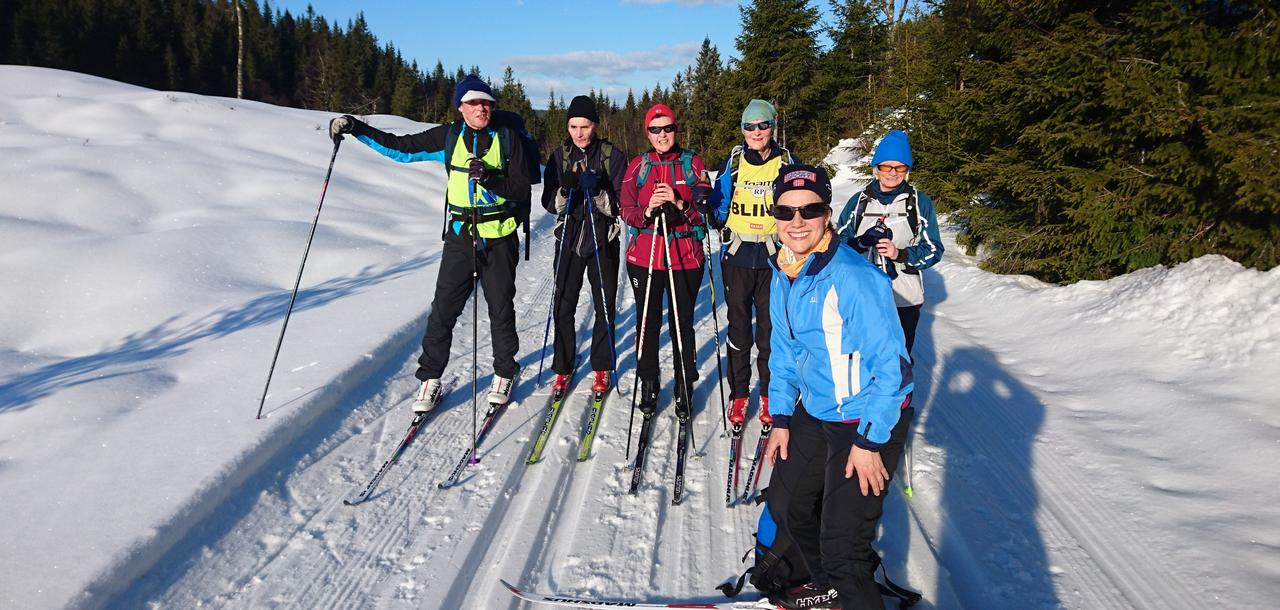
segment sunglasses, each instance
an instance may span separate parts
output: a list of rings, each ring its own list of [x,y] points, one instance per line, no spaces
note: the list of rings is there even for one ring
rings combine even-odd
[[[876,166],[877,170],[883,173],[891,173],[904,174],[910,171],[910,167],[905,165],[893,166],[886,164],[880,164]]]
[[[676,124],[672,123],[664,126],[651,126],[647,127],[647,131],[651,134],[659,134],[663,132],[672,133],[676,131]]]
[[[749,132],[759,130],[765,130],[772,129],[775,124],[771,121],[764,121],[756,123],[748,123],[742,125],[742,129]]]
[[[797,212],[798,212],[803,220],[811,220],[820,218],[830,211],[830,206],[824,202],[818,201],[806,205],[793,207],[774,204],[770,212],[776,220],[789,221],[793,219]]]

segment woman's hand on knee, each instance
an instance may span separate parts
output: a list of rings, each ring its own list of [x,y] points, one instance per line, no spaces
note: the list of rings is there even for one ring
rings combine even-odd
[[[845,479],[851,478],[857,474],[862,495],[867,496],[870,489],[877,497],[883,492],[889,479],[889,475],[883,464],[879,453],[853,446],[846,464],[845,473]]]
[[[780,457],[784,461],[788,459],[789,429],[783,428],[776,428],[771,431],[765,453],[771,466],[775,464],[776,457]]]

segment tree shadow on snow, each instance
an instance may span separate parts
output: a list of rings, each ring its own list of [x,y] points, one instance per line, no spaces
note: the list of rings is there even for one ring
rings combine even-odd
[[[285,315],[292,290],[281,289],[264,294],[241,305],[213,311],[193,321],[181,323],[182,315],[175,315],[155,327],[126,336],[108,348],[97,353],[58,361],[0,380],[0,413],[28,408],[41,399],[68,388],[109,378],[131,375],[153,367],[156,361],[183,355],[193,344],[206,339],[217,339],[246,329],[279,323]],[[366,267],[355,275],[330,279],[316,286],[300,288],[294,307],[294,313],[320,307],[383,282],[395,279],[429,265],[438,258],[438,253],[411,259],[383,268]],[[271,346],[263,343],[261,355],[265,366]]]

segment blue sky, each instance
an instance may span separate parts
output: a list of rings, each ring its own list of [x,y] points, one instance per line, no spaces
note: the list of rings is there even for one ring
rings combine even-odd
[[[344,26],[361,11],[380,44],[393,43],[407,59],[417,59],[420,68],[429,72],[440,59],[448,71],[477,64],[487,75],[497,80],[506,66],[511,65],[536,108],[545,107],[550,88],[567,100],[594,87],[622,102],[629,87],[637,92],[661,82],[664,86],[695,59],[703,39],[708,36],[724,58],[737,55],[733,44],[741,23],[737,0],[493,0],[486,2],[385,1],[347,2],[332,0],[276,0],[271,7],[301,15],[310,3],[317,13]]]

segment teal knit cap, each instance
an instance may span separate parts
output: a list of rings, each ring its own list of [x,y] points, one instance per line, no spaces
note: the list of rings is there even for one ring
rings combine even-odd
[[[753,99],[747,105],[742,114],[741,121],[741,127],[749,123],[759,121],[768,121],[776,124],[776,110],[774,106],[765,100],[757,99]]]

